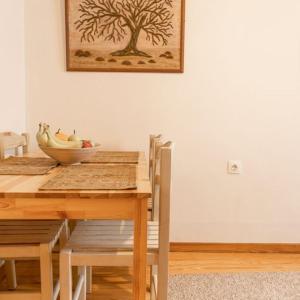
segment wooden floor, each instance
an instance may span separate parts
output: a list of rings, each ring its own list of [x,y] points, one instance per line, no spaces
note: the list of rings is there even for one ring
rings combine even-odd
[[[296,271],[300,271],[300,254],[254,254],[242,253],[238,254],[226,253],[171,253],[170,258],[170,275],[181,274],[210,273],[213,272],[259,272]],[[88,296],[88,300],[124,300],[131,299],[131,270],[127,268],[94,268],[93,277],[94,282],[93,287],[93,294]],[[19,289],[39,289],[39,262],[26,261],[17,263],[17,270],[19,285]],[[0,289],[5,289],[5,280],[2,278],[0,285]],[[57,276],[57,263],[55,263],[55,276]]]

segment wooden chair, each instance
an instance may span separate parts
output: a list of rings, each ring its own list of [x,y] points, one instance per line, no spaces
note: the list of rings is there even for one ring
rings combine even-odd
[[[38,300],[53,300],[57,299],[60,289],[59,281],[54,288],[53,281],[52,258],[52,251],[58,240],[61,248],[65,245],[68,235],[67,223],[64,221],[0,221],[0,257],[5,259],[6,268],[8,276],[7,281],[9,290],[15,290],[17,286],[14,261],[16,259],[21,260],[40,258],[41,282],[41,291],[34,292],[8,291],[0,291],[0,300],[19,300],[23,299]]]
[[[23,153],[27,153],[28,152],[29,142],[29,134],[25,133],[23,133],[19,135],[13,132],[4,132],[0,133],[0,160],[5,158],[5,151],[8,150],[14,150],[15,155],[19,155],[19,148],[22,147]]]
[[[91,221],[79,222],[75,228],[66,246],[60,253],[60,262],[61,300],[82,300],[86,299],[86,266],[133,266],[133,247],[134,233],[133,222],[127,221],[113,221]],[[171,179],[171,160],[172,144],[168,143],[161,146],[159,152],[160,159],[156,162],[160,164],[159,173],[156,177],[156,186],[159,190],[158,197],[153,201],[158,201],[160,206],[159,217],[159,221],[148,221],[148,246],[147,263],[151,266],[157,266],[157,268],[152,270],[151,283],[151,299],[163,300],[167,300],[168,272],[169,238],[170,191]],[[72,297],[72,266],[79,266],[79,275],[78,284]]]
[[[149,176],[152,186],[152,191],[154,188],[154,183],[153,185],[156,169],[156,162],[155,164],[157,157],[157,146],[161,145],[162,134],[159,135],[150,135],[149,140]],[[92,293],[92,266],[91,268],[90,266],[86,268],[87,278],[86,288],[88,293]],[[154,214],[153,207],[154,207],[153,203],[152,198],[149,198],[148,203],[148,210],[150,215],[151,213],[150,219],[152,219]],[[69,224],[72,233],[77,223],[77,221],[70,221]],[[77,268],[73,268],[73,281],[75,282],[78,280],[74,277],[77,277],[78,270],[75,269]]]
[[[4,159],[6,150],[14,150],[14,154],[17,155],[19,154],[19,148],[22,147],[22,152],[27,154],[28,150],[29,138],[29,134],[25,133],[19,135],[13,132],[0,132],[0,160]],[[0,259],[0,266],[5,264],[5,271],[8,283],[9,290],[10,289],[14,289],[16,285],[16,282],[14,272],[14,262],[13,260],[9,260],[5,261]]]

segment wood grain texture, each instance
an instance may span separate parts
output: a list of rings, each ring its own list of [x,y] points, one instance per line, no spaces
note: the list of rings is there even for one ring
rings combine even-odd
[[[76,220],[81,219],[121,219],[128,220],[133,219],[134,213],[134,203],[136,199],[128,198],[107,198],[103,199],[81,198],[34,198],[28,199],[24,198],[14,199],[0,199],[0,219],[9,219],[13,220],[17,219],[28,220],[40,219],[38,220],[59,219],[72,219]],[[137,201],[141,201],[141,199],[137,199]]]
[[[72,300],[72,271],[70,266],[71,258],[71,251],[67,250],[62,250],[61,254],[60,255],[60,266],[59,264],[60,272],[59,271],[60,275],[61,288],[60,295],[62,299],[68,300]]]
[[[141,201],[136,201],[136,208],[134,222],[134,254],[133,268],[134,272],[133,283],[133,298],[136,300],[144,300],[146,296],[146,277],[147,255],[147,219],[148,203],[146,198]]]
[[[82,249],[86,252],[90,251],[94,252],[98,251],[101,253],[110,249],[121,251],[132,251],[134,244],[134,227],[133,222],[129,221],[86,221],[84,222],[79,222],[66,245],[66,248],[69,248],[77,252]],[[159,227],[157,222],[148,222],[147,238],[148,250],[150,252],[158,252],[158,243]]]
[[[156,183],[157,181],[160,187],[159,194],[160,192],[159,201],[159,224],[160,228],[159,233],[159,252],[158,256],[157,277],[157,300],[163,300],[167,299],[168,295],[168,271],[169,267],[168,263],[169,259],[169,246],[170,224],[170,213],[171,191],[171,175],[172,145],[169,147],[162,146],[160,156],[160,172],[158,177],[155,177]]]
[[[17,287],[17,282],[15,268],[15,261],[13,260],[6,260],[5,263],[5,269],[6,277],[8,284],[8,289],[11,290],[15,290]]]
[[[110,190],[72,191],[40,191],[39,188],[61,171],[61,167],[58,167],[50,171],[49,175],[35,176],[25,176],[7,175],[0,176],[0,200],[6,198],[81,198],[79,199],[88,198],[149,198],[151,195],[151,189],[149,181],[147,164],[144,153],[140,153],[139,159],[139,163],[137,164],[136,181],[137,188],[132,190]],[[28,154],[29,157],[37,157],[37,155],[41,156],[41,154]],[[0,204],[0,210],[1,208],[1,202]]]
[[[18,290],[13,292],[0,291],[0,300],[12,299],[10,300],[28,299],[55,300],[59,290],[59,286],[58,284],[53,291],[52,253],[53,248],[59,238],[63,228],[65,229],[66,223],[62,221],[58,222],[48,221],[43,222],[46,225],[41,225],[42,222],[34,222],[33,220],[33,226],[29,227],[29,222],[24,221],[24,226],[25,230],[20,226],[21,222],[16,220],[16,226],[13,225],[13,222],[7,221],[0,221],[2,229],[6,228],[6,234],[2,234],[1,239],[0,256],[7,260],[7,258],[22,259],[29,258],[34,259],[39,256],[40,260],[41,291],[38,296],[37,294],[28,294],[28,291],[22,292]],[[5,267],[7,267],[7,263],[11,262],[10,266],[6,269],[6,275],[7,285],[9,289],[16,289],[15,266],[13,261],[6,261]],[[39,226],[43,229],[46,228],[45,235],[49,236],[49,240],[41,243],[38,242],[40,233],[32,233],[32,230],[38,232]],[[28,238],[33,239],[29,246],[25,244],[29,242]],[[25,231],[23,234],[19,234],[19,230]],[[39,225],[34,225],[34,223],[39,223]],[[8,237],[12,237],[7,241]],[[21,240],[25,240],[24,244]],[[26,232],[26,228],[29,230]]]
[[[300,254],[267,253],[218,253],[178,252],[170,253],[170,274],[188,274],[207,273],[230,272],[300,272]]]
[[[30,222],[10,221],[0,221],[0,245],[10,245],[8,244],[17,245],[28,245],[44,243],[49,243],[56,238],[57,234],[60,232],[63,225],[63,221],[54,221],[34,222],[31,225]]]
[[[174,242],[170,244],[170,248],[172,252],[200,252],[204,253],[208,252],[217,253],[300,253],[300,244],[296,244],[264,243],[247,243],[243,244],[235,243],[188,243],[180,242],[176,243]]]
[[[147,166],[144,154],[140,153],[136,176],[137,189],[133,190],[111,190],[105,191],[101,190],[95,191],[39,191],[39,187],[61,171],[59,167],[51,171],[49,175],[37,176],[0,176],[0,219],[63,219],[67,218],[72,219],[85,219],[110,218],[132,219],[134,207],[133,199],[138,199],[149,198],[151,194],[151,189],[148,174]],[[37,156],[30,154],[28,156]]]
[[[141,153],[137,167],[137,189],[128,191],[57,191],[39,191],[39,187],[53,176],[59,172],[60,168],[54,169],[49,175],[39,176],[0,176],[0,219],[124,219],[135,220],[135,236],[134,255],[135,291],[136,299],[144,299],[145,289],[145,285],[147,237],[147,207],[148,199],[151,195],[151,190],[146,161],[144,154]]]
[[[53,299],[53,277],[52,256],[52,249],[51,245],[47,244],[41,244],[40,247],[40,262],[41,284],[41,299],[44,300],[49,300]]]

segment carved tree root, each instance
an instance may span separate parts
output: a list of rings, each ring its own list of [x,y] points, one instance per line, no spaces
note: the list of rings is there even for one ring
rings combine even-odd
[[[113,56],[141,56],[150,58],[151,56],[148,54],[142,51],[140,51],[136,49],[130,49],[132,50],[126,49],[122,49],[124,50],[119,50],[112,53],[110,54]]]

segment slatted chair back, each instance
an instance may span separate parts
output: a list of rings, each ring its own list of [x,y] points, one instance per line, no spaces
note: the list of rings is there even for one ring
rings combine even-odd
[[[6,150],[14,150],[14,154],[17,155],[19,154],[19,148],[22,147],[23,154],[28,153],[29,141],[29,134],[25,133],[23,133],[20,135],[13,132],[0,132],[0,159],[4,159]]]
[[[163,144],[161,140],[157,140],[154,144],[153,150],[155,159],[154,161],[153,168],[152,172],[153,172],[151,180],[152,188],[152,221],[159,221],[160,207],[160,181],[161,173],[160,175],[161,169],[160,171],[161,163],[161,153],[162,148],[166,147],[172,142],[169,142],[165,144]]]
[[[162,140],[162,136],[161,134],[159,135],[150,135],[149,142],[149,176],[151,180],[152,174],[152,170],[154,165],[155,157],[155,145]]]
[[[162,135],[150,135],[149,148],[149,175],[150,181],[152,188],[152,195],[154,195],[155,189],[155,179],[157,164],[157,148],[162,142]],[[151,200],[150,198],[149,201],[148,209],[152,211],[151,215],[151,219],[153,219],[154,215],[154,213],[153,196]]]

